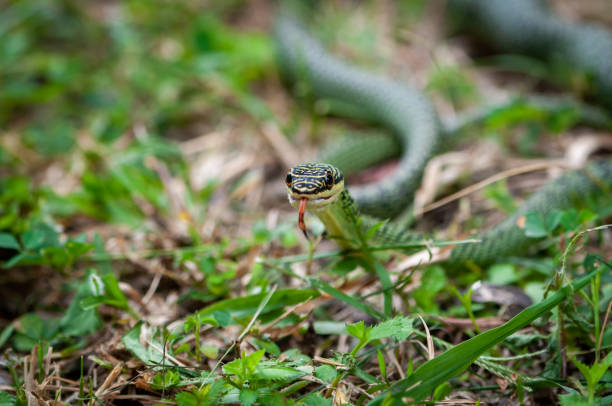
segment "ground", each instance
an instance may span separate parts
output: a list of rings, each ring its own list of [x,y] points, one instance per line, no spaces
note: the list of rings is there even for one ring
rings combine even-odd
[[[612,393],[610,308],[611,302],[609,204],[524,218],[522,226],[535,237],[531,252],[487,267],[449,267],[435,262],[446,249],[407,251],[382,250],[372,256],[383,275],[368,272],[363,257],[340,252],[332,240],[308,241],[297,227],[297,212],[288,204],[283,179],[289,166],[312,159],[330,142],[357,131],[385,132],[375,126],[323,114],[326,105],[302,98],[277,72],[271,28],[277,3],[266,1],[95,2],[23,0],[5,2],[0,12],[0,260],[0,404],[294,404],[315,405],[364,404],[393,388],[443,404],[607,404]],[[434,242],[459,241],[499,223],[531,193],[568,169],[581,167],[611,150],[610,125],[594,126],[577,121],[574,110],[551,111],[518,103],[497,110],[490,107],[526,95],[581,99],[579,82],[550,80],[555,74],[529,75],[543,66],[533,59],[520,66],[498,66],[488,58],[490,51],[450,28],[444,2],[322,1],[308,26],[328,49],[357,65],[402,80],[422,90],[432,99],[442,121],[451,124],[472,111],[484,112],[484,119],[456,135],[427,167],[415,201],[412,228]],[[555,10],[568,19],[612,24],[606,1],[554,1]],[[350,184],[379,180],[395,168],[392,161],[347,177]],[[585,103],[609,120],[609,114],[588,97]],[[497,327],[500,337],[481,332]],[[386,276],[393,284],[391,291],[384,289]],[[316,231],[317,223],[308,217],[309,227]]]

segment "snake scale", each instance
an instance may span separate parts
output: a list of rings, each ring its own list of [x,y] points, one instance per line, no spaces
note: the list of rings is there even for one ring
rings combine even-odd
[[[364,231],[376,222],[376,218],[391,218],[406,208],[419,184],[424,167],[440,146],[441,123],[431,103],[423,93],[405,84],[367,71],[351,65],[329,53],[290,15],[283,13],[276,23],[276,39],[281,72],[293,81],[304,83],[315,98],[324,98],[358,106],[397,135],[402,152],[398,167],[390,176],[375,184],[352,187],[349,193],[338,187],[336,182],[343,181],[343,177],[338,177],[334,166],[312,164],[300,165],[290,171],[286,181],[290,201],[297,207],[300,199],[304,210],[307,198],[322,195],[321,204],[327,204],[323,200],[333,201],[332,210],[314,210],[331,234],[341,238],[358,210],[367,215],[361,225]],[[537,212],[544,215],[551,210],[578,207],[609,192],[612,187],[612,161],[604,160],[592,164],[582,170],[570,171],[531,194],[513,215],[491,229],[477,236],[482,242],[475,244],[457,245],[451,252],[451,263],[469,261],[481,265],[489,264],[508,256],[521,254],[534,243],[517,224],[519,218],[529,212]],[[589,52],[572,48],[581,46],[581,38],[602,38],[602,47],[606,48],[611,35],[607,31],[593,28],[578,29],[575,25],[563,22],[546,10],[535,0],[492,0],[483,1],[457,0],[455,5],[482,19],[491,19],[489,30],[500,32],[489,37],[496,47],[536,53],[540,48],[551,49],[544,57],[563,55],[573,58],[585,58]],[[377,230],[373,239],[377,244],[399,244],[420,239],[418,235],[390,222]],[[602,60],[600,55],[598,62],[577,62],[578,66],[591,73],[597,82],[604,87],[610,85],[612,59]],[[530,16],[524,16],[525,11],[515,9],[516,3],[524,4]],[[338,193],[332,200],[328,195],[332,189]],[[515,15],[507,19],[507,14],[514,11]],[[334,164],[333,157],[328,156],[329,163]],[[570,40],[572,33],[579,39]],[[493,14],[501,21],[494,22]],[[532,15],[530,10],[539,10]],[[604,98],[612,94],[609,90]]]

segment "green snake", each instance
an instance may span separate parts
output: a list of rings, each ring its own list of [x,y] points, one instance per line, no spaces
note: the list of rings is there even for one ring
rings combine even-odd
[[[470,33],[480,41],[486,42],[492,47],[500,51],[531,55],[557,65],[561,65],[583,75],[587,82],[586,91],[599,99],[608,109],[612,109],[612,33],[604,27],[594,24],[579,24],[562,19],[553,14],[542,0],[450,0],[449,4],[454,15],[459,17],[454,20],[461,29]]]
[[[330,54],[292,18],[285,15],[277,21],[276,30],[279,59],[282,72],[294,81],[303,81],[315,97],[335,100],[347,104],[356,104],[362,110],[397,134],[402,153],[398,168],[390,175],[379,183],[351,188],[350,192],[344,188],[344,177],[340,169],[330,163],[308,163],[295,166],[289,171],[285,180],[288,196],[292,205],[299,208],[299,225],[304,231],[303,214],[305,209],[311,210],[324,224],[329,235],[335,238],[343,248],[358,249],[361,237],[383,218],[392,218],[404,210],[419,185],[424,166],[436,152],[440,143],[441,124],[428,98],[421,92],[404,84],[353,66]],[[597,198],[612,187],[612,161],[600,161],[582,170],[570,171],[532,194],[515,213],[500,224],[478,236],[481,243],[457,246],[452,250],[450,260],[456,263],[467,261],[482,265],[489,264],[505,257],[522,253],[534,242],[517,224],[519,218],[530,212],[545,214],[553,209],[561,210],[583,205],[586,201]],[[420,241],[422,237],[388,221],[376,230],[370,241],[376,245],[399,244]],[[367,214],[357,222],[360,213]]]

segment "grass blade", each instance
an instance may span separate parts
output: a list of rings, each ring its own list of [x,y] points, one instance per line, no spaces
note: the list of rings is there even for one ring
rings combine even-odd
[[[346,294],[326,283],[318,279],[310,278],[309,281],[312,287],[322,291],[339,300],[379,320],[385,320],[386,316],[375,308],[359,299]]]
[[[467,368],[485,352],[495,345],[501,342],[506,338],[556,306],[576,291],[582,289],[597,274],[597,270],[590,273],[573,284],[565,286],[546,299],[525,309],[512,319],[500,326],[480,334],[448,350],[431,360],[424,363],[410,376],[397,382],[389,388],[390,392],[379,396],[370,402],[368,406],[380,405],[388,396],[392,396],[391,404],[385,401],[385,405],[403,405],[407,401],[420,401],[433,392],[436,387],[462,372]]]

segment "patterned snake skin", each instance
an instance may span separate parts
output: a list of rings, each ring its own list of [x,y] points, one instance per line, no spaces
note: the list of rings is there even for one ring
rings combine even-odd
[[[470,33],[500,51],[527,54],[555,63],[560,63],[586,75],[591,81],[589,89],[607,108],[612,109],[612,33],[603,27],[595,24],[575,23],[561,19],[553,14],[542,0],[449,0],[449,4],[454,12],[460,16],[458,20],[460,28]]]

